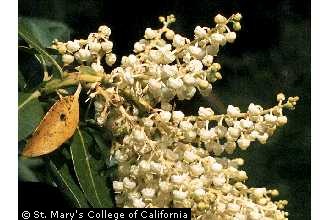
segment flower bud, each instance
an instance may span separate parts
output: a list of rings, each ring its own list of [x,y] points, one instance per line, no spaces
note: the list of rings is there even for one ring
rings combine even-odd
[[[240,122],[241,127],[247,129],[254,127],[253,126],[253,122],[247,119],[241,119]]]
[[[89,48],[91,52],[95,52],[95,53],[99,52],[100,49],[101,51],[101,44],[97,42],[91,42],[88,44],[88,48]]]
[[[217,44],[224,45],[226,42],[226,37],[223,35],[218,33],[214,33],[210,36],[211,42],[211,44]]]
[[[252,192],[255,197],[258,198],[262,198],[266,193],[266,188],[257,188],[253,189],[253,192]]]
[[[277,93],[277,101],[284,101],[285,99],[285,95],[283,93],[279,93],[278,95]]]
[[[176,184],[182,184],[186,179],[186,175],[172,175],[171,178],[171,182],[175,183]]]
[[[200,188],[196,189],[193,193],[194,196],[198,198],[200,198],[206,195],[206,191],[204,189]]]
[[[182,200],[186,199],[186,198],[188,194],[187,192],[180,191],[178,190],[174,190],[173,192],[173,196],[174,200]]]
[[[106,54],[106,56],[105,60],[108,66],[112,66],[116,61],[116,55],[112,53],[110,54]]]
[[[233,27],[234,30],[237,31],[241,30],[241,26],[239,22],[234,22]]]
[[[267,133],[262,134],[264,135],[259,135],[257,138],[261,144],[265,144],[269,136]]]
[[[260,115],[262,110],[262,108],[260,106],[256,105],[255,106],[252,102],[248,107],[248,113],[252,115]]]
[[[201,48],[197,46],[189,46],[189,51],[191,54],[193,56],[198,58],[202,56],[203,55],[203,51],[202,48]],[[204,53],[205,55],[205,52]]]
[[[154,162],[152,162],[151,161],[150,166],[151,171],[152,171],[159,174],[162,173],[164,168],[162,164]]]
[[[183,81],[179,78],[174,78],[170,77],[167,82],[168,87],[176,90],[177,89],[178,89],[183,86]]]
[[[85,49],[80,49],[77,53],[77,58],[81,61],[85,61],[89,60],[91,55],[89,50]]]
[[[67,51],[70,51],[68,52],[73,53],[79,50],[80,48],[79,41],[68,41],[66,47],[67,47]]]
[[[200,164],[194,164],[190,166],[190,169],[193,176],[199,176],[203,174],[205,170],[203,166]]]
[[[181,121],[180,124],[180,128],[184,130],[188,130],[193,128],[193,126],[190,122],[186,121]]]
[[[185,45],[185,38],[178,34],[175,34],[173,40],[173,46],[176,47],[181,47]]]
[[[165,37],[169,40],[173,40],[175,34],[174,31],[170,30],[168,30],[167,32],[166,30]]]
[[[215,132],[213,131],[215,130],[210,130],[202,129],[199,131],[199,135],[202,141],[209,141],[215,138],[216,136]]]
[[[182,121],[182,120],[184,117],[185,116],[183,112],[181,111],[173,111],[172,116],[172,120],[176,122],[178,122]]]
[[[226,179],[224,175],[220,175],[213,177],[212,180],[213,185],[217,187],[222,186],[225,182],[226,184]]]
[[[227,110],[227,114],[233,117],[239,117],[240,113],[240,109],[237,107],[232,106],[234,105],[228,105]]]
[[[160,119],[164,122],[169,122],[171,118],[171,113],[167,111],[162,111],[159,113]]]
[[[277,122],[279,126],[285,125],[287,122],[287,117],[285,116],[280,116],[277,118]]]
[[[106,38],[108,38],[111,34],[111,29],[108,27],[104,25],[103,25],[98,28],[98,32]]]
[[[232,43],[235,41],[236,37],[236,33],[234,32],[228,32],[230,33],[225,33],[225,35],[227,42]]]
[[[200,116],[205,117],[209,117],[214,115],[214,111],[210,108],[199,107],[198,114]]]
[[[199,26],[197,26],[194,31],[195,35],[197,38],[201,38],[206,36],[206,30]]]
[[[63,56],[62,54],[62,62],[65,64],[63,65],[68,65],[72,63],[74,60],[74,56],[68,54],[64,54]]]
[[[150,170],[150,162],[149,162],[145,160],[141,160],[139,164],[139,167],[142,172],[149,172]]]
[[[146,199],[152,199],[154,197],[155,193],[155,189],[151,188],[145,188],[141,190],[142,196]]]
[[[191,86],[195,84],[196,82],[195,76],[194,78],[191,74],[186,74],[183,78],[183,82],[188,85],[192,85]]]
[[[197,82],[198,85],[201,90],[205,90],[205,89],[209,88],[209,84],[207,80],[198,79]]]
[[[150,49],[149,55],[151,60],[158,64],[161,63],[162,63],[163,56],[161,51],[159,50],[152,49],[151,51]]]
[[[203,58],[202,63],[206,66],[211,66],[213,62],[213,56],[209,55],[207,55]]]
[[[157,31],[155,30],[150,29],[152,28],[148,28],[145,30],[145,35],[143,36],[147,39],[152,39],[156,38],[157,34]]]
[[[246,138],[242,137],[241,138],[237,140],[238,145],[242,150],[246,150],[249,146],[250,144],[250,140]]]
[[[162,192],[169,192],[170,191],[172,187],[171,187],[170,183],[164,181],[160,181],[162,182],[159,182],[159,187]]]
[[[106,53],[110,53],[112,51],[113,47],[113,43],[110,41],[104,41],[106,42],[102,42],[101,45],[102,50]]]
[[[240,133],[241,132],[239,128],[231,127],[229,127],[228,130],[228,134],[233,137],[235,138],[239,137]]]
[[[211,166],[211,170],[214,172],[220,172],[222,169],[223,168],[221,164],[216,162],[217,163],[213,163]]]
[[[192,162],[198,159],[197,155],[194,153],[190,151],[185,151],[183,155],[183,159],[186,161],[191,163]]]
[[[233,18],[235,21],[240,21],[242,19],[242,15],[240,13],[236,13]]]
[[[142,52],[145,48],[145,44],[139,43],[141,42],[136,42],[134,45],[134,52],[137,53]]]
[[[156,91],[161,89],[161,84],[158,80],[154,79],[150,79],[148,82],[148,86],[151,91]]]
[[[277,121],[277,117],[271,114],[266,114],[264,117],[265,121],[269,123],[275,123]]]
[[[227,19],[223,16],[219,14],[217,15],[216,15],[214,19],[215,23],[219,24],[223,24],[227,22]]]

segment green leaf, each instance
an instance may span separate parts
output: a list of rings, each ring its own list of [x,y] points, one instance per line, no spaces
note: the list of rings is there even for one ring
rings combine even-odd
[[[79,187],[76,183],[72,175],[71,175],[68,163],[70,162],[70,160],[66,160],[64,155],[57,153],[55,153],[50,157],[49,164],[50,169],[52,173],[55,178],[54,179],[58,186],[72,203],[74,207],[83,208],[88,208],[89,206],[87,201],[83,193]]]
[[[31,47],[38,51],[40,55],[42,55],[45,60],[50,63],[55,67],[54,73],[53,75],[58,78],[63,76],[63,72],[61,67],[60,67],[56,61],[52,56],[52,55],[47,52],[44,45],[46,42],[49,46],[49,40],[45,40],[48,39],[50,34],[49,35],[50,32],[45,31],[45,33],[42,31],[47,29],[43,28],[38,29],[38,24],[41,22],[32,22],[35,20],[31,19],[23,18],[19,18],[18,30],[19,36],[25,40],[29,45]],[[42,38],[43,34],[47,35],[47,33],[48,33],[48,37],[43,37]]]
[[[37,98],[41,95],[39,91],[35,91],[34,93],[19,93],[18,106],[18,139],[19,141],[25,138],[34,131],[34,130],[41,120],[44,114],[43,110],[40,103]]]
[[[110,157],[110,145],[102,135],[100,134],[102,131],[89,127],[88,128],[88,133],[92,135],[101,153],[106,165],[106,175],[107,175],[112,178],[113,177],[116,175],[116,168],[117,164],[113,157],[111,161]]]
[[[88,132],[92,135],[95,141],[101,152],[104,159],[108,161],[110,157],[110,145],[106,143],[106,141],[100,134],[98,130],[92,128],[88,128]]]
[[[39,176],[38,175],[37,169],[43,166],[43,160],[40,158],[33,158],[19,157],[18,160],[18,177],[20,181],[33,182],[39,182],[40,180]]]
[[[40,44],[43,48],[49,47],[54,39],[57,39],[61,41],[66,41],[70,39],[70,34],[71,30],[65,24],[58,22],[46,19],[20,17],[19,20],[20,23],[25,23],[25,24],[29,31]]]
[[[107,177],[101,175],[100,164],[105,164],[101,156],[97,155],[95,147],[93,140],[90,135],[83,131],[82,132],[78,128],[71,145],[71,154],[74,166],[74,169],[80,185],[87,199],[91,205],[95,208],[109,208],[113,207],[110,190],[107,186]]]
[[[31,55],[34,55],[38,53],[38,51],[36,49],[25,46],[19,46],[18,49],[22,51]]]

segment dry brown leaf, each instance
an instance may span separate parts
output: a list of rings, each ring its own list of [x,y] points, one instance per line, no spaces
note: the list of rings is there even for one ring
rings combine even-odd
[[[27,143],[23,150],[22,155],[28,157],[34,157],[44,155],[52,152],[57,149],[74,134],[79,122],[79,96],[81,89],[80,83],[74,95],[63,97],[59,100],[51,107],[42,120]]]

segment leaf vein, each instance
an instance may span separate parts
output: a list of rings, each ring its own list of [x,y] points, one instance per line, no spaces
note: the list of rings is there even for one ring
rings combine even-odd
[[[88,155],[87,154],[85,143],[82,137],[82,135],[80,131],[80,129],[76,129],[78,130],[79,137],[83,146],[84,153],[85,155],[85,159],[87,163],[89,174],[92,184],[93,188],[94,189],[97,200],[99,203],[102,208],[102,204],[99,197],[93,177],[91,169],[90,164],[87,159]]]

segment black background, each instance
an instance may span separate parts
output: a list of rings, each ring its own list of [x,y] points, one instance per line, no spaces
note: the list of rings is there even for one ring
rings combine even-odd
[[[276,188],[281,192],[280,198],[289,200],[288,210],[290,214],[289,219],[310,219],[310,5],[310,1],[276,0],[241,1],[207,0],[173,1],[127,1],[123,0],[113,1],[108,0],[102,1],[53,0],[43,1],[19,0],[19,16],[46,18],[62,22],[68,25],[72,30],[72,38],[84,38],[91,32],[95,32],[100,25],[105,24],[111,27],[112,31],[111,39],[114,43],[114,52],[120,57],[129,53],[132,49],[134,42],[141,38],[146,27],[159,28],[158,15],[176,14],[177,22],[172,26],[175,31],[191,38],[195,25],[208,26],[213,25],[213,17],[219,12],[228,17],[235,12],[239,12],[243,15],[242,28],[235,43],[227,46],[220,52],[219,61],[223,67],[222,71],[223,79],[214,84],[214,91],[212,97],[206,98],[197,95],[191,102],[178,103],[178,108],[182,108],[186,113],[194,113],[198,106],[210,106],[220,113],[224,111],[228,104],[240,106],[244,111],[251,101],[269,107],[275,103],[275,95],[280,91],[288,95],[298,95],[301,99],[295,111],[287,113],[289,120],[288,125],[278,130],[267,145],[254,144],[246,151],[237,152],[234,156],[238,155],[244,158],[246,162],[244,168],[248,172],[250,186]],[[40,185],[19,183],[19,204],[25,206],[35,204],[45,204],[40,201],[45,201],[49,206],[58,205],[66,205],[61,196],[56,190]]]

